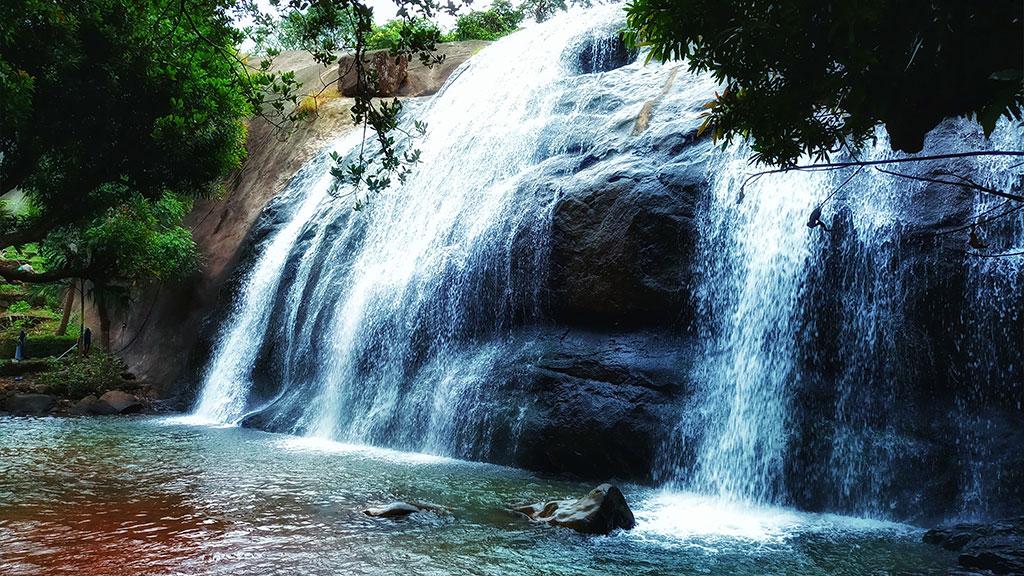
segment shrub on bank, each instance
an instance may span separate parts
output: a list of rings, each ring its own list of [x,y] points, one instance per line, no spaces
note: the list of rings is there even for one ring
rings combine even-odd
[[[76,343],[76,336],[70,335],[57,336],[49,334],[31,335],[27,337],[24,352],[24,358],[41,358],[51,356],[59,356]],[[17,345],[17,338],[7,338],[0,341],[0,358],[9,359],[14,357]]]
[[[17,362],[10,360],[0,360],[0,377],[13,377],[22,376],[26,374],[43,372],[49,369],[51,365],[49,359],[41,358]]]
[[[123,374],[126,370],[126,364],[118,357],[111,354],[95,352],[86,357],[72,355],[60,360],[50,359],[50,370],[39,377],[38,382],[42,383],[51,394],[74,400],[78,400],[90,394],[99,395],[108,390],[120,387],[124,382]]]

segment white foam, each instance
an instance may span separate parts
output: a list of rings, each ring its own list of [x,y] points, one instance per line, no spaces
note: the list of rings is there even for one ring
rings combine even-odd
[[[402,451],[359,444],[340,442],[318,437],[285,436],[274,444],[281,449],[291,451],[312,451],[336,454],[353,454],[394,463],[413,464],[433,464],[462,462],[451,458],[429,454]]]
[[[904,525],[871,519],[825,514],[806,513],[784,507],[760,506],[691,493],[661,491],[638,503],[634,509],[637,525],[635,532],[640,536],[653,536],[666,537],[680,542],[691,541],[698,542],[719,538],[739,539],[757,542],[783,542],[797,534],[828,532],[874,532],[907,533],[917,529]]]

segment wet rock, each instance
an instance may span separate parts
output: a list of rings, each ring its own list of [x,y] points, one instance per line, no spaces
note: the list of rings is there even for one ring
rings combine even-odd
[[[578,46],[572,47],[576,53],[577,70],[585,74],[610,71],[627,65],[636,59],[638,51],[628,47],[621,32],[603,38],[591,36],[584,38]]]
[[[1024,516],[991,523],[962,523],[928,530],[923,537],[923,542],[943,547],[948,550],[960,552],[958,563],[963,568],[986,571],[993,574],[1024,574]]]
[[[611,484],[602,484],[583,497],[577,500],[570,499],[515,507],[514,511],[524,515],[532,521],[570,528],[585,534],[608,534],[617,529],[629,530],[635,526],[635,519],[621,491]]]
[[[376,84],[373,95],[378,96],[389,96],[394,95],[407,77],[409,61],[406,55],[392,56],[389,50],[378,50],[364,53],[363,58],[364,66],[375,76]],[[358,91],[357,77],[354,54],[341,57],[339,61],[339,73],[338,88],[342,95],[352,97],[356,96]]]
[[[116,390],[112,390],[103,394],[91,407],[91,412],[97,414],[103,415],[124,414],[138,413],[143,411],[145,406],[137,397],[122,391]]]
[[[555,206],[552,221],[549,311],[555,320],[568,324],[600,328],[622,328],[665,325],[684,326],[692,315],[690,308],[691,262],[697,236],[694,214],[696,203],[706,188],[705,166],[699,165],[653,166],[643,160],[620,156],[611,151],[605,156],[594,156],[592,166],[557,184],[566,191]]]
[[[678,422],[680,405],[692,391],[688,370],[697,351],[693,341],[669,335],[625,333],[608,335],[579,331],[563,330],[540,338],[510,357],[509,365],[499,365],[491,381],[508,382],[509,405],[523,407],[514,449],[514,465],[538,471],[598,480],[610,477],[652,482],[657,448],[665,432]]]
[[[88,415],[93,413],[93,409],[98,399],[95,395],[90,394],[76,402],[69,412],[75,415]]]
[[[47,394],[25,393],[15,393],[6,397],[3,402],[3,410],[16,415],[43,415],[48,413],[51,409],[55,407],[57,400],[55,396]]]
[[[380,518],[403,518],[415,513],[424,512],[434,513],[440,515],[449,513],[442,507],[424,503],[411,503],[400,501],[396,501],[383,506],[367,508],[362,512],[368,516]]]

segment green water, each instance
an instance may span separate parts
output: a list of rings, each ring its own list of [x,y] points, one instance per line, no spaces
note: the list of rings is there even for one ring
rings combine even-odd
[[[567,530],[532,525],[504,511],[505,505],[585,494],[593,485],[545,478],[520,470],[400,452],[311,441],[245,429],[196,427],[158,418],[0,418],[0,574],[150,574],[380,574],[567,575],[590,574],[668,575],[709,574],[944,574],[954,561],[951,555],[920,543],[920,529],[881,522],[776,509],[745,508],[629,484],[621,485],[639,521],[636,530],[589,538]],[[400,521],[372,519],[360,513],[363,508],[396,500],[428,501],[450,509],[452,515],[417,514]]]

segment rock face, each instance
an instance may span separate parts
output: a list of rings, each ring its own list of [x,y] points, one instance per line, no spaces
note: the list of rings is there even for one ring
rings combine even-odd
[[[552,271],[550,311],[555,319],[571,324],[620,328],[659,325],[684,325],[691,315],[688,305],[690,296],[690,263],[696,239],[694,216],[695,205],[707,182],[702,166],[650,166],[643,162],[632,165],[592,160],[596,166],[574,175],[571,191],[556,204],[554,211],[550,262]]]
[[[650,481],[655,468],[656,452],[666,430],[671,429],[679,414],[678,406],[689,394],[689,376],[680,368],[689,365],[694,348],[690,341],[667,335],[630,333],[608,334],[580,331],[552,331],[538,335],[511,358],[509,366],[501,366],[496,370],[492,382],[508,382],[510,407],[521,406],[523,413],[515,443],[513,464],[535,470],[591,478],[605,475]],[[497,448],[492,456],[496,458],[503,449]]]
[[[376,82],[371,94],[381,97],[394,95],[406,79],[408,72],[409,61],[406,55],[392,56],[389,50],[378,50],[364,53],[363,58],[363,65],[371,74],[371,79]],[[341,94],[348,97],[355,97],[358,93],[358,77],[354,55],[346,55],[339,60],[338,68],[339,72],[338,89]]]
[[[88,408],[91,413],[103,415],[124,414],[129,414],[142,412],[146,406],[136,397],[123,391],[113,390],[105,393]]]
[[[959,552],[958,561],[959,565],[970,570],[978,570],[993,574],[1024,574],[1024,516],[991,523],[962,523],[929,530],[923,537],[924,542],[940,546],[948,550]]]
[[[216,312],[230,294],[237,267],[252,246],[246,240],[265,207],[307,161],[320,151],[324,145],[352,127],[350,111],[352,99],[338,96],[322,103],[315,118],[299,124],[285,142],[269,123],[257,118],[249,123],[246,143],[247,155],[243,165],[228,181],[222,198],[197,201],[187,221],[205,265],[199,273],[175,287],[149,291],[138,297],[139,305],[133,306],[128,317],[115,319],[111,324],[127,326],[126,333],[114,336],[133,342],[122,354],[134,373],[155,387],[157,394],[177,409],[185,409],[192,398],[197,377],[205,361],[209,343],[205,341],[218,319]],[[473,41],[440,44],[438,52],[446,57],[441,65],[426,67],[417,61],[409,63],[405,81],[398,90],[398,96],[425,96],[435,93],[458,67],[488,43]],[[295,72],[297,81],[316,92],[323,85],[337,82],[338,67],[318,65],[307,52],[288,51],[274,59],[274,70]]]
[[[57,401],[56,397],[48,394],[22,393],[16,393],[8,396],[3,402],[2,409],[16,415],[30,415],[37,416],[47,414],[51,409],[55,407]]]
[[[514,507],[513,510],[528,517],[531,521],[570,528],[581,533],[603,535],[618,529],[631,530],[635,525],[635,519],[621,491],[611,484],[602,484],[583,497],[577,500],[571,499]]]

